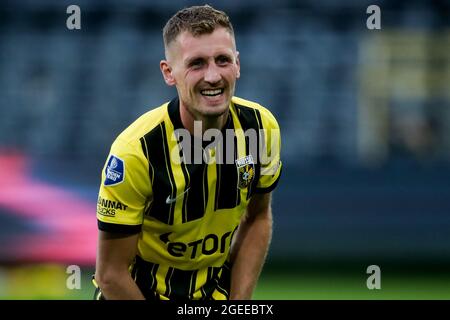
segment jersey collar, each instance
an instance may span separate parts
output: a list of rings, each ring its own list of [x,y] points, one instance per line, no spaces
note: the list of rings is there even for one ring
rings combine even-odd
[[[180,114],[179,101],[178,97],[175,97],[169,102],[168,107],[168,111],[169,117],[173,125],[175,130],[178,129],[184,128],[183,124],[182,123]],[[232,112],[231,108],[233,104],[232,102],[230,108],[228,115],[228,118],[226,123],[222,131],[225,132],[224,130],[229,129],[233,129],[234,127],[232,119]]]

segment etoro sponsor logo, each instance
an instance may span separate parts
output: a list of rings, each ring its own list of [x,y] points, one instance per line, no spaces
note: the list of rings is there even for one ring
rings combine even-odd
[[[237,228],[235,228],[233,232],[229,231],[225,233],[221,236],[214,234],[207,234],[204,238],[192,241],[188,243],[182,242],[176,242],[170,241],[169,237],[173,232],[164,233],[159,237],[161,241],[167,245],[167,249],[168,253],[175,257],[182,257],[186,256],[191,259],[195,259],[197,257],[201,254],[206,255],[210,255],[214,254],[219,251],[221,253],[225,253],[226,249],[230,246],[233,236]]]
[[[98,198],[97,207],[97,213],[98,213],[105,216],[115,216],[116,212],[116,210],[121,210],[126,211],[128,207],[128,206],[121,203],[122,202],[110,200],[100,197]]]

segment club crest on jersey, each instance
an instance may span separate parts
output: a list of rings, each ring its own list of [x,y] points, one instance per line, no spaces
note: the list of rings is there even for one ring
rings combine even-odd
[[[235,160],[236,165],[238,172],[238,187],[241,189],[247,188],[249,186],[253,179],[255,174],[255,168],[253,159],[252,155],[249,155],[242,158]]]
[[[104,183],[105,186],[110,186],[118,184],[122,182],[123,182],[124,178],[125,166],[124,161],[117,157],[113,155],[111,155],[107,163],[107,165],[105,171],[105,175],[106,177]]]

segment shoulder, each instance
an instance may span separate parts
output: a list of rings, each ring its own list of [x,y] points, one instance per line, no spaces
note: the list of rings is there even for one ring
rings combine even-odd
[[[141,150],[141,138],[142,138],[156,129],[159,128],[159,125],[164,122],[167,117],[168,117],[167,108],[168,103],[165,103],[160,106],[149,111],[143,114],[132,123],[116,137],[113,146],[121,146],[127,148],[136,149]]]
[[[269,109],[256,102],[255,102],[238,97],[232,97],[232,103],[236,110],[240,119],[245,122],[252,122],[256,121],[258,123],[258,127],[266,129],[278,129],[279,127],[278,123],[275,117]]]

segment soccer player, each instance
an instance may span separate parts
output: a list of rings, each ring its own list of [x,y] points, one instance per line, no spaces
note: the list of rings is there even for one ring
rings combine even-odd
[[[166,58],[159,63],[166,85],[177,87],[177,97],[142,115],[116,138],[102,172],[102,181],[98,197],[97,214],[99,232],[96,270],[94,282],[97,286],[95,299],[171,299],[176,300],[199,299],[251,299],[255,287],[267,254],[272,232],[271,193],[278,183],[281,172],[279,127],[273,115],[261,105],[234,96],[235,84],[240,75],[240,65],[232,24],[225,13],[206,5],[183,9],[170,18],[163,31]],[[218,143],[212,144],[211,133],[215,134]]]

